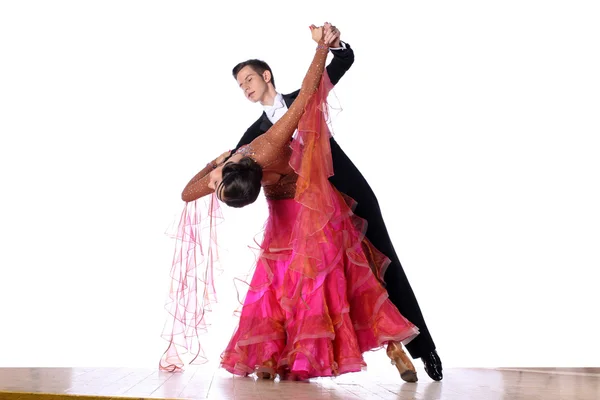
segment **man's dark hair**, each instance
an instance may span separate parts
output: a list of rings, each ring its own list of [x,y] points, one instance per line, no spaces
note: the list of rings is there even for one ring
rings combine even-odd
[[[245,61],[238,64],[233,68],[232,73],[234,78],[237,79],[237,76],[242,68],[249,66],[258,74],[262,76],[265,71],[269,71],[271,75],[271,82],[275,88],[275,82],[273,73],[271,69],[267,63],[261,60],[255,59],[251,59],[246,61]]]

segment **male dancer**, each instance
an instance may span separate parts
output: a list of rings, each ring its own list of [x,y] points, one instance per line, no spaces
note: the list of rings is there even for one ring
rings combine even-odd
[[[354,213],[369,222],[366,236],[376,248],[387,256],[391,261],[384,278],[390,299],[404,316],[420,329],[420,334],[406,346],[413,359],[421,358],[427,373],[433,380],[439,381],[443,378],[441,361],[437,353],[436,348],[426,325],[418,303],[391,242],[375,195],[361,173],[342,150],[332,137],[330,143],[335,175],[330,178],[331,183],[341,192],[353,198],[358,203]],[[281,118],[298,95],[299,91],[283,95],[276,90],[273,74],[268,64],[260,60],[253,59],[242,62],[235,66],[232,72],[245,96],[253,103],[260,102],[264,111],[258,120],[251,125],[240,140],[236,148],[249,143],[254,139],[268,130],[277,120]],[[354,62],[354,52],[348,44],[340,40],[340,32],[334,25],[324,23],[325,41],[330,44],[333,58],[327,67],[327,72],[332,84],[336,85]]]

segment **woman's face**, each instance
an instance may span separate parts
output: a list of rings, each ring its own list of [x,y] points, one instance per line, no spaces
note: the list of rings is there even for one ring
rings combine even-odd
[[[222,201],[221,192],[223,191],[223,187],[220,185],[222,180],[222,175],[223,167],[228,164],[233,163],[237,163],[243,156],[240,154],[235,154],[228,159],[224,164],[220,165],[212,171],[210,172],[209,176],[209,180],[208,187],[214,191],[219,190],[216,194],[218,199]]]

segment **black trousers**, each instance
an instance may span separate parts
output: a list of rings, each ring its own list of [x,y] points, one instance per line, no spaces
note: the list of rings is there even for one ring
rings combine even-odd
[[[412,358],[419,358],[435,350],[435,345],[430,334],[415,296],[397,255],[395,251],[384,222],[376,196],[360,172],[343,152],[334,140],[330,140],[335,174],[329,181],[341,192],[353,198],[357,203],[354,213],[368,222],[366,236],[375,247],[389,258],[391,262],[385,274],[384,279],[390,299],[400,312],[406,318],[419,328],[420,334],[406,346]]]

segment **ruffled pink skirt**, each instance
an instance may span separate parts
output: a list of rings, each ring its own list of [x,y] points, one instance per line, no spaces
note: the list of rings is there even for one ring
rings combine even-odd
[[[290,247],[290,239],[301,205],[293,199],[269,201],[270,217],[267,223],[261,253],[242,309],[238,327],[221,357],[221,366],[234,374],[243,375],[251,373],[270,360],[279,373],[292,373],[302,378],[330,376],[359,371],[366,366],[362,354],[366,351],[379,348],[389,341],[408,342],[418,334],[418,328],[402,316],[390,300],[380,280],[388,263],[387,258],[377,251],[357,228],[342,196],[338,193],[337,205],[322,233],[318,246],[318,257],[304,257],[304,263],[319,263],[319,265],[305,265],[300,268],[289,268],[294,251]],[[304,270],[317,271],[308,277]]]

